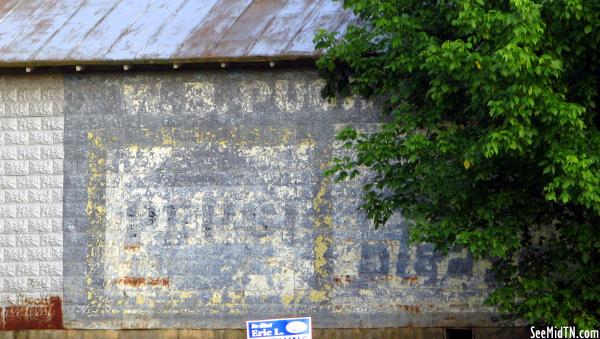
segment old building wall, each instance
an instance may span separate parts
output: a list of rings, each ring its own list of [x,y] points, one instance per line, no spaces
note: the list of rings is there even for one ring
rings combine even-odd
[[[54,328],[61,327],[62,269],[63,133],[63,88],[62,75],[28,77],[10,76],[0,76],[0,329],[39,328]]]
[[[39,148],[39,159],[9,158],[1,167],[2,213],[18,224],[40,219],[51,225],[35,234],[45,233],[27,251],[45,253],[63,262],[62,269],[46,276],[56,279],[43,296],[62,297],[62,324],[67,328],[241,328],[247,319],[302,315],[312,316],[316,327],[489,326],[489,310],[480,306],[487,290],[488,263],[473,260],[462,250],[443,259],[427,245],[407,246],[406,222],[398,215],[388,226],[374,231],[360,210],[360,188],[357,183],[333,184],[321,174],[333,155],[340,154],[334,138],[336,131],[349,124],[366,129],[375,129],[380,118],[375,107],[359,99],[328,104],[318,95],[322,84],[313,69],[273,70],[214,70],[179,72],[81,74],[7,78],[9,89],[49,83],[54,90],[50,102],[55,120],[39,112],[40,129],[57,132],[49,147],[29,142],[22,147],[14,143],[12,118],[3,110],[1,130],[3,157],[14,149]],[[22,253],[23,245],[17,247],[17,233],[3,220],[0,268],[15,266],[13,261],[41,263],[38,255],[16,258],[9,253]],[[13,273],[3,274],[1,306],[20,305],[16,293],[36,293],[37,274],[20,291],[12,290]],[[52,190],[50,201],[8,201],[30,189]],[[39,176],[39,187],[16,186],[20,179],[35,183]],[[41,175],[31,170],[50,162],[51,166]],[[46,98],[43,86],[33,97],[42,103]],[[17,121],[17,132],[35,129]],[[3,106],[11,105],[3,91]],[[47,241],[64,237],[64,244]],[[64,200],[64,212],[49,207],[58,207]],[[64,113],[64,139],[61,131]]]

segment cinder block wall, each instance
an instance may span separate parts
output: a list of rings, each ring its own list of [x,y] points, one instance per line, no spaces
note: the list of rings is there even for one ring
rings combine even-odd
[[[0,131],[0,329],[27,328],[242,328],[247,319],[303,315],[313,316],[314,326],[338,328],[424,326],[490,326],[490,309],[480,306],[488,290],[488,263],[473,260],[463,250],[443,258],[426,245],[408,246],[405,221],[399,216],[383,229],[374,230],[359,210],[361,189],[357,182],[336,185],[321,175],[332,156],[341,155],[334,139],[335,132],[348,124],[371,130],[381,121],[376,108],[359,99],[328,104],[318,95],[322,84],[312,69],[244,70],[145,73],[120,73],[32,76],[5,76],[1,78]]]
[[[62,75],[51,76],[0,77],[0,279],[0,329],[13,329],[25,325],[29,327],[55,327],[60,325],[60,301],[63,289],[62,263],[63,255],[62,211],[63,193],[63,114],[64,100]]]

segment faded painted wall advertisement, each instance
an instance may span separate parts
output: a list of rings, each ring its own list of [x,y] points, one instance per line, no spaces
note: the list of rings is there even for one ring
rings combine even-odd
[[[323,84],[312,69],[282,70],[263,71],[205,71],[117,74],[66,74],[62,76],[41,76],[27,81],[17,77],[2,77],[2,156],[6,161],[1,173],[2,211],[0,250],[4,255],[0,267],[3,277],[0,314],[22,314],[21,319],[47,319],[39,327],[98,328],[243,328],[247,319],[275,319],[297,315],[311,316],[315,327],[381,327],[489,324],[489,309],[480,306],[488,291],[488,262],[473,260],[464,250],[442,257],[428,245],[409,246],[405,220],[399,214],[384,228],[374,230],[360,209],[361,197],[360,180],[336,185],[322,175],[333,156],[343,155],[333,136],[348,124],[363,129],[376,129],[381,119],[373,104],[354,98],[329,103],[319,96]],[[11,305],[26,305],[27,300],[40,303],[17,312]]]

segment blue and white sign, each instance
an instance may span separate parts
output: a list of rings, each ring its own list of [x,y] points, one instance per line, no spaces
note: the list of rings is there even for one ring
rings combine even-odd
[[[309,317],[304,317],[300,318],[295,318],[275,319],[251,321],[246,321],[247,333],[247,339],[261,338],[262,339],[312,339],[311,318]]]

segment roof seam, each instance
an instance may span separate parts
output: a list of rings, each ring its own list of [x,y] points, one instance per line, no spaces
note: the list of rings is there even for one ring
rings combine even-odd
[[[213,49],[217,49],[219,45],[227,34],[234,26],[237,21],[239,21],[246,11],[248,11],[254,1],[255,0],[251,0],[241,12],[237,16],[230,24],[220,37],[214,44]]]
[[[18,7],[26,0],[19,0],[21,1],[17,1],[11,9],[11,10],[6,13],[0,20],[0,23],[2,23],[5,19],[7,17],[15,11],[17,7]]]
[[[108,15],[113,12],[120,2],[119,1],[115,1],[114,5],[104,14],[104,16],[93,25],[73,48],[70,49],[66,55],[71,55],[86,39],[93,30],[97,27],[105,20]]]
[[[137,57],[140,52],[145,50],[146,48],[150,43],[152,41],[156,40],[156,37],[161,33],[163,28],[166,27],[167,23],[170,23],[173,19],[190,0],[184,0],[183,0],[176,10],[173,12],[173,16],[170,17],[161,24],[157,30],[148,40],[136,53],[135,57]]]
[[[276,15],[271,15],[269,22],[268,22],[258,35],[257,39],[254,40],[250,45],[245,48],[244,53],[246,56],[249,53],[259,40],[261,36],[263,36],[265,31],[269,28],[275,19],[276,17]],[[285,2],[287,5],[288,1],[288,0],[286,0]]]
[[[203,18],[199,25],[186,36],[179,45],[173,54],[176,55],[180,53],[185,44],[185,43],[189,37],[194,35],[204,24],[209,17],[210,17],[210,13],[214,7],[215,8],[219,3],[219,1],[216,1],[211,7],[211,8]]]
[[[111,51],[114,47],[129,31],[129,30],[137,21],[151,6],[155,1],[156,0],[150,0],[152,1],[147,2],[145,10],[138,14],[113,42],[108,49],[104,52],[103,57],[106,57]]]

